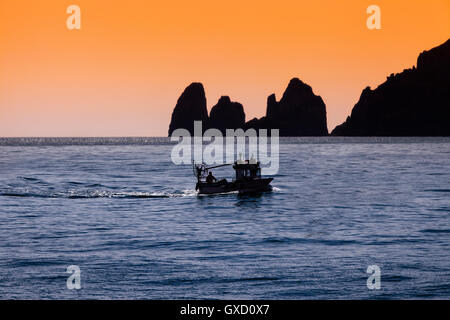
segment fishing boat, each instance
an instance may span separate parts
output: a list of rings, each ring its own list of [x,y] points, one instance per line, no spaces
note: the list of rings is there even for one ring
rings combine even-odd
[[[248,160],[239,160],[233,163],[213,166],[207,166],[204,164],[193,164],[194,174],[197,179],[196,190],[198,190],[198,194],[212,194],[236,192],[240,194],[255,193],[270,191],[272,190],[272,186],[270,184],[273,178],[265,178],[261,177],[261,171],[260,162],[253,159]],[[219,180],[212,176],[212,169],[232,165],[235,172],[235,178],[231,181],[227,181],[227,179],[221,179]]]

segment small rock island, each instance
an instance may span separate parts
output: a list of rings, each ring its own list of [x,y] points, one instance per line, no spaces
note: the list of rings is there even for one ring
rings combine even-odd
[[[179,128],[187,129],[193,136],[194,133],[194,121],[203,121],[203,123],[208,123],[209,119],[207,111],[206,98],[204,88],[201,83],[194,82],[189,85],[180,96],[172,113],[168,134],[171,136],[173,131]]]
[[[314,94],[311,87],[297,78],[293,78],[290,82],[281,99],[277,103],[275,94],[270,95],[267,100],[266,116],[259,119],[254,118],[245,124],[245,129],[251,128],[258,129],[280,129],[280,136],[324,136],[328,135],[326,112],[326,107],[321,97]]]

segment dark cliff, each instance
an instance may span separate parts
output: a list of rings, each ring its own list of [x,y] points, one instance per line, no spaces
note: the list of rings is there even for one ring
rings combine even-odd
[[[326,107],[321,97],[314,94],[311,87],[297,78],[293,78],[290,82],[281,99],[278,103],[274,94],[270,95],[267,100],[267,105],[266,116],[259,119],[253,119],[245,124],[245,129],[251,128],[260,129],[280,129],[280,136],[323,136],[328,135],[326,116]]]
[[[245,123],[245,115],[244,110],[242,104],[236,102],[232,102],[228,96],[222,96],[219,100],[217,104],[211,109],[210,116],[210,127],[218,129],[224,134],[225,134],[226,129],[233,129],[242,128]]]
[[[417,68],[406,69],[398,74],[391,74],[383,84],[372,90],[368,87],[364,89],[359,100],[354,107],[350,115],[344,123],[338,126],[332,131],[332,135],[345,136],[450,136],[450,39],[443,44],[428,51],[421,52],[417,61]]]
[[[194,136],[194,121],[199,120],[203,121],[203,131],[207,128],[208,118],[205,92],[202,83],[191,83],[184,91],[179,98],[172,114],[168,132],[170,136],[175,129],[182,128],[187,129]]]

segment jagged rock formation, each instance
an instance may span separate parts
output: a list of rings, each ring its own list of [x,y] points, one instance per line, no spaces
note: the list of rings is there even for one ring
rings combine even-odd
[[[194,134],[194,120],[201,120],[203,123],[203,130],[207,129],[208,117],[205,93],[202,83],[192,83],[187,87],[179,98],[172,114],[171,120],[168,133],[169,137],[175,129],[184,128],[188,130],[192,136]]]
[[[359,100],[352,110],[351,115],[345,122],[334,129],[331,134],[341,136],[450,136],[450,39],[443,44],[428,51],[421,52],[417,61],[417,68],[406,69],[398,74],[391,74],[386,81],[374,90],[369,87],[364,89]]]
[[[217,104],[211,109],[210,116],[210,127],[219,129],[224,135],[226,130],[227,129],[233,129],[242,128],[245,123],[245,115],[244,110],[242,104],[236,102],[232,102],[228,96],[222,96],[219,100]]]
[[[290,82],[281,99],[278,103],[274,94],[270,95],[267,100],[267,105],[266,116],[259,119],[254,118],[245,124],[244,128],[267,129],[280,129],[280,136],[323,136],[328,135],[326,116],[326,107],[321,97],[314,94],[311,87],[297,78],[293,78]]]
[[[232,102],[228,96],[222,96],[217,103],[211,110],[209,118],[207,114],[205,93],[203,87],[200,83],[194,83],[187,87],[179,99],[173,112],[169,130],[169,137],[176,128],[187,128],[193,135],[193,120],[203,120],[203,130],[210,128],[217,128],[225,134],[227,129],[249,128],[260,129],[280,129],[280,136],[323,136],[328,134],[326,119],[326,112],[325,105],[321,97],[314,94],[310,86],[302,82],[298,78],[294,78],[290,82],[280,101],[278,103],[274,94],[268,96],[266,116],[259,119],[254,119],[246,123],[243,106],[237,102]]]

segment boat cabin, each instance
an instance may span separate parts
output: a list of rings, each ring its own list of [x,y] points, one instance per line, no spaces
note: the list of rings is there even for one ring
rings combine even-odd
[[[247,178],[253,179],[257,178],[261,178],[261,172],[260,163],[258,162],[254,162],[252,163],[247,160],[245,161],[238,161],[234,163],[233,169],[235,170],[236,174],[236,180],[249,179]]]

